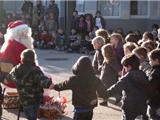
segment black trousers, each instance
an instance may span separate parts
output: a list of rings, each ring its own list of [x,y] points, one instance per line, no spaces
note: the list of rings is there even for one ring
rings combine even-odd
[[[93,109],[92,111],[84,112],[76,112],[75,111],[74,116],[73,120],[92,120],[93,114]]]

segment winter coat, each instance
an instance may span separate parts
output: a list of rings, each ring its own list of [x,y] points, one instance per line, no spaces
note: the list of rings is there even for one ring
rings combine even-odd
[[[147,75],[148,75],[151,69],[151,64],[150,66],[149,61],[150,60],[147,59],[143,60],[140,64],[140,70],[144,71],[146,74]]]
[[[105,29],[106,25],[105,20],[102,16],[100,17],[102,28]],[[97,16],[95,16],[94,19],[94,26],[96,26],[96,20]]]
[[[96,106],[97,106],[97,93],[95,92],[98,92],[101,96],[105,98],[106,96],[105,92],[106,94],[105,88],[102,83],[97,77],[93,76],[85,77],[75,76],[71,76],[69,79],[69,80],[62,82],[64,83],[56,84],[54,87],[54,89],[58,91],[65,90],[72,90],[72,104],[76,107],[93,108]]]
[[[150,73],[148,77],[149,81],[150,86],[151,84],[152,92],[150,96],[149,101],[150,106],[156,108],[160,108],[160,65],[156,65],[154,66],[153,66],[150,72],[148,73]]]
[[[147,106],[146,102],[147,100],[147,93],[146,91],[148,83],[147,77],[143,71],[136,69],[129,71],[125,76],[123,76],[118,82],[112,86],[107,90],[108,96],[112,96],[116,93],[118,92],[122,92],[123,89],[123,93],[122,100],[123,100],[122,107],[123,110],[129,112],[127,111],[133,110],[138,113],[142,113],[146,110]]]
[[[34,65],[34,64],[29,63],[25,63],[23,64],[19,64],[13,68],[9,74],[8,73],[7,80],[12,81],[16,83],[17,89],[19,95],[20,103],[21,105],[26,106],[36,104],[40,104],[41,99],[42,101],[43,93],[43,88],[49,88],[52,82],[48,77],[46,77],[40,69],[40,68]]]
[[[108,63],[104,62],[101,69],[100,79],[101,79],[107,89],[117,82],[118,80],[118,72],[120,68],[120,66],[119,66],[117,61],[115,60],[113,60]]]
[[[103,63],[104,58],[103,57],[101,50],[99,49],[98,51],[97,49],[94,55],[93,62],[92,60],[92,65],[96,74],[100,74],[100,69],[99,69]]]

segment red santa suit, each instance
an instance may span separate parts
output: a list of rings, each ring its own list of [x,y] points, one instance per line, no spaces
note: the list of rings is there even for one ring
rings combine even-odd
[[[33,42],[31,35],[31,28],[26,24],[25,24],[21,21],[17,21],[9,23],[7,30],[7,33],[5,35],[5,41],[0,51],[0,61],[12,63],[14,65],[18,65],[16,64],[20,63],[20,55],[22,51],[28,48],[30,49],[34,49],[33,48],[32,40]],[[8,83],[7,86],[13,88],[17,87],[16,86],[15,83]]]

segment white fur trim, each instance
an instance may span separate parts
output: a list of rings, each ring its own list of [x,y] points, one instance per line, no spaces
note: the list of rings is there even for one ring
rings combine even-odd
[[[25,24],[21,24],[23,25],[19,25],[13,28],[7,28],[10,30],[23,30],[24,28],[28,28],[29,26]]]

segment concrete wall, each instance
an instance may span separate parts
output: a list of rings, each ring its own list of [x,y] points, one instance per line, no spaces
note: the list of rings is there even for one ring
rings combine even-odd
[[[140,19],[131,19],[127,20],[121,19],[109,19],[107,20],[106,18],[106,28],[109,29],[114,30],[118,27],[122,27],[126,33],[127,32],[130,30],[134,30],[132,31],[137,30],[139,30],[143,32],[146,31],[151,31],[151,26],[154,24],[159,24],[160,26],[160,20],[156,20]]]
[[[135,17],[130,15],[130,1],[121,1],[120,11],[120,15],[119,18],[114,18],[114,19],[105,17],[106,21],[106,28],[109,29],[114,30],[118,27],[122,27],[124,30],[126,32],[130,30],[139,30],[143,32],[146,31],[151,31],[151,26],[154,24],[158,24],[160,27],[160,1],[149,1],[148,12],[148,16],[143,17],[139,16],[141,17]]]

